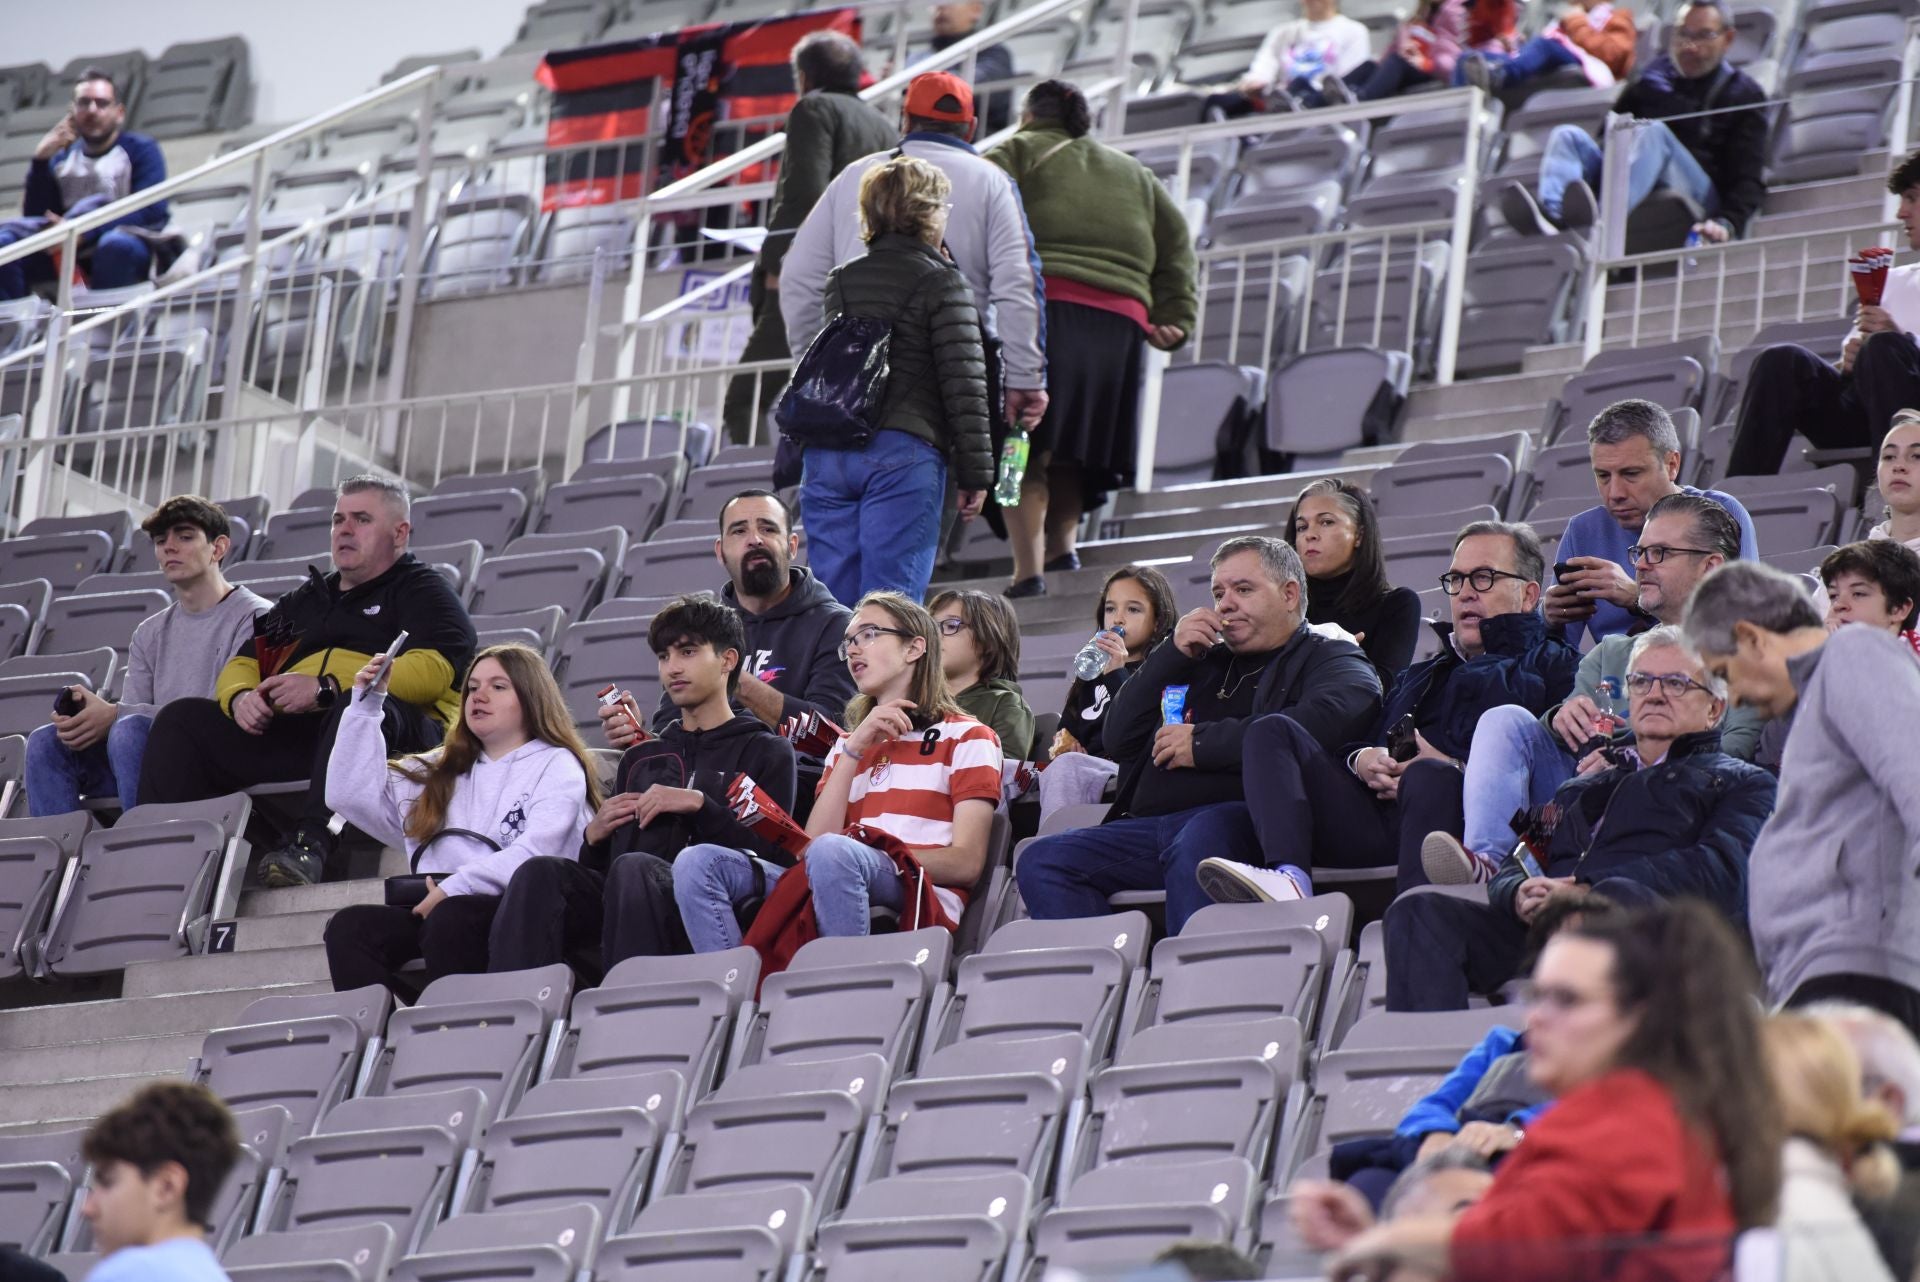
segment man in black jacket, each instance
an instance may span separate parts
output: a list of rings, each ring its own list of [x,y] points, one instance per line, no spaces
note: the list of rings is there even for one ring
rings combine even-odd
[[[654,616],[648,631],[666,693],[679,715],[659,735],[626,751],[618,770],[616,788],[588,825],[579,859],[541,856],[524,862],[510,881],[491,929],[489,963],[493,971],[519,970],[569,960],[588,975],[609,970],[626,958],[691,952],[673,895],[673,859],[685,848],[696,844],[726,847],[744,861],[752,856],[789,866],[792,858],[742,825],[729,807],[728,787],[744,773],[784,809],[791,810],[795,785],[793,746],[755,717],[734,715],[731,699],[740,686],[745,643],[739,615],[708,596],[679,597]],[[598,943],[598,968],[590,955]]]
[[[1764,172],[1769,128],[1762,86],[1725,60],[1735,34],[1726,0],[1694,0],[1683,8],[1672,30],[1669,52],[1657,57],[1617,96],[1613,111],[1639,119],[1631,138],[1628,209],[1635,208],[1659,187],[1675,189],[1701,207],[1706,216],[1692,228],[1710,243],[1740,235],[1765,198]],[[1596,222],[1603,147],[1579,125],[1560,125],[1553,130],[1542,158],[1537,206],[1521,184],[1510,185],[1502,194],[1502,209],[1509,223],[1523,234],[1551,234],[1557,226],[1582,229]]]
[[[1122,769],[1116,801],[1106,824],[1045,837],[1023,852],[1015,873],[1030,915],[1040,919],[1092,916],[1108,912],[1107,896],[1122,890],[1165,889],[1167,930],[1175,933],[1208,900],[1195,878],[1197,865],[1211,854],[1257,862],[1260,848],[1243,785],[1243,740],[1255,718],[1282,712],[1329,750],[1359,738],[1380,714],[1380,683],[1371,663],[1356,645],[1316,634],[1304,624],[1305,572],[1294,549],[1279,539],[1244,535],[1223,542],[1212,559],[1214,607],[1189,611],[1115,696],[1107,715],[1105,739]]]
[[[406,551],[410,531],[407,490],[388,478],[365,473],[340,484],[332,519],[332,574],[311,570],[308,582],[281,597],[217,679],[215,699],[180,699],[162,708],[153,722],[138,793],[144,803],[201,800],[269,782],[311,780],[290,841],[264,857],[258,872],[263,883],[277,888],[317,882],[336,843],[325,801],[325,774],[338,722],[356,673],[404,629],[409,639],[394,661],[382,724],[390,755],[437,747],[462,711],[461,687],[477,641],[467,611],[444,577]]]
[[[1451,626],[1435,624],[1443,642],[1439,654],[1404,671],[1395,682],[1370,737],[1331,752],[1288,715],[1263,717],[1247,731],[1245,791],[1264,855],[1259,866],[1214,856],[1198,868],[1199,883],[1215,900],[1227,902],[1285,899],[1311,893],[1305,865],[1363,869],[1398,862],[1400,889],[1427,882],[1419,859],[1422,840],[1430,830],[1458,831],[1463,815],[1462,769],[1479,716],[1489,708],[1515,702],[1539,714],[1570,693],[1579,656],[1548,629],[1538,609],[1545,562],[1538,538],[1527,525],[1484,520],[1467,525],[1456,535],[1452,563],[1439,582],[1449,597]]]
[[[1683,896],[1704,899],[1736,923],[1745,920],[1747,857],[1774,805],[1775,780],[1768,772],[1720,752],[1718,725],[1726,707],[1725,686],[1700,664],[1677,627],[1662,626],[1637,637],[1628,670],[1631,741],[1593,754],[1558,792],[1541,825],[1551,827],[1544,860],[1516,850],[1488,887],[1486,903],[1445,893],[1419,892],[1399,896],[1384,920],[1390,1010],[1465,1009],[1472,993],[1492,994],[1516,975],[1530,924],[1548,902],[1597,892],[1618,903],[1640,905]]]
[[[778,294],[781,262],[796,230],[838,172],[855,159],[892,147],[897,137],[893,123],[858,96],[863,68],[860,45],[839,32],[815,31],[802,38],[792,49],[793,76],[798,97],[785,121],[786,144],[767,217],[767,235],[750,281],[749,295],[754,325],[739,359],[743,362],[781,360],[790,356]],[[784,371],[739,374],[730,380],[723,405],[723,419],[730,441],[748,442],[787,382]]]

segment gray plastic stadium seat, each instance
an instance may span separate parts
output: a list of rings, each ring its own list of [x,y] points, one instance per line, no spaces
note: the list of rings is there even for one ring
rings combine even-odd
[[[124,812],[114,828],[86,834],[70,896],[49,928],[44,958],[48,970],[59,976],[117,972],[132,962],[172,958],[190,954],[225,861],[235,862],[244,857],[243,836],[252,801],[242,793],[198,802],[142,804]]]
[[[717,463],[694,469],[688,473],[675,517],[679,519],[701,518],[716,522],[723,506],[735,493],[748,488],[772,489],[772,462],[768,460],[721,465]]]
[[[1752,520],[1758,547],[1764,552],[1808,548],[1832,542],[1843,513],[1841,501],[1830,489],[1799,489],[1757,493],[1740,497]]]
[[[889,1282],[901,1278],[991,1278],[1000,1276],[1010,1252],[1023,1254],[1024,1224],[1033,1194],[1024,1175],[1006,1174],[958,1179],[894,1179],[868,1185],[855,1193],[841,1217],[820,1229],[816,1260],[835,1282]]]
[[[78,516],[37,518],[20,527],[17,537],[41,537],[67,534],[96,530],[106,534],[117,548],[128,544],[133,528],[130,514],[124,511],[112,511]]]
[[[942,927],[858,937],[820,937],[801,947],[785,970],[763,979],[757,1016],[743,1028],[742,1064],[792,1064],[841,1059],[864,1053],[878,1054],[894,1076],[911,1065],[928,1008],[944,988],[953,935]]]
[[[1296,355],[1275,371],[1266,401],[1266,449],[1292,456],[1297,467],[1310,467],[1322,460],[1336,459],[1344,450],[1370,443],[1369,417],[1375,419],[1374,429],[1390,427],[1407,388],[1411,372],[1404,359],[1366,347],[1347,347]]]
[[[13,819],[0,818],[0,980],[22,974],[32,962],[31,952],[47,923],[64,861],[77,855],[86,835],[93,827],[91,815],[82,811],[60,816]],[[0,769],[0,783],[7,775]]]
[[[194,1076],[235,1109],[277,1105],[287,1109],[295,1135],[307,1135],[330,1108],[353,1092],[367,1046],[377,1045],[394,1002],[385,987],[371,986],[340,993],[263,998],[249,1004],[234,1027],[212,1030],[203,1043]]]
[[[1825,489],[1834,492],[1844,507],[1851,508],[1855,505],[1859,474],[1853,467],[1841,463],[1815,469],[1804,470],[1788,467],[1776,475],[1751,475],[1725,478],[1713,487],[1743,501],[1765,495],[1808,489]],[[1775,544],[1767,551],[1789,550],[1784,544]]]
[[[718,564],[714,552],[714,537],[704,537],[667,541],[638,542],[628,548],[619,589],[613,595],[625,597],[660,597],[695,592],[713,592],[723,582],[725,572]]]
[[[1389,581],[1395,586],[1404,586],[1416,591],[1423,591],[1436,585],[1439,576],[1447,571],[1452,561],[1454,535],[1450,534],[1418,536],[1382,540],[1381,546]]]
[[[501,973],[448,975],[430,983],[415,1005],[395,1012],[388,1018],[386,1047],[374,1064],[366,1093],[378,1096],[397,1096],[470,1085],[484,1091],[493,1118],[512,1111],[540,1063],[552,1023],[563,1017],[573,988],[572,971],[562,963],[535,969]]]
[[[466,492],[434,495],[412,502],[410,516],[414,541],[426,545],[473,541],[478,542],[489,556],[497,553],[520,532],[526,520],[529,504],[526,493],[505,489],[488,489]]]
[[[110,647],[101,646],[94,649],[55,654],[31,654],[0,661],[0,678],[52,677],[68,673],[78,674],[85,685],[98,692],[110,693],[114,677],[120,670],[119,655]]]
[[[607,569],[599,553],[585,547],[569,551],[555,551],[491,558],[481,565],[468,600],[469,612],[484,614],[516,613],[559,604],[569,617],[582,617],[597,597]]]
[[[1564,341],[1568,336],[1569,314],[1582,272],[1582,254],[1572,241],[1557,237],[1503,241],[1473,253],[1468,259],[1456,370],[1462,376],[1519,372],[1526,349]]]
[[[1094,1168],[1075,1179],[1043,1221],[1045,1235],[1050,1242],[1071,1242],[1071,1260],[1049,1258],[1049,1264],[1092,1263],[1096,1252],[1102,1258],[1109,1249],[1123,1251],[1136,1245],[1143,1226],[1133,1218],[1136,1211],[1154,1215],[1171,1210],[1197,1216],[1196,1222],[1212,1224],[1209,1212],[1220,1215],[1224,1228],[1216,1240],[1235,1242],[1250,1219],[1261,1182],[1255,1170],[1243,1157],[1219,1157],[1171,1165],[1118,1164]]]
[[[1588,424],[1599,411],[1615,401],[1632,397],[1650,400],[1670,410],[1697,406],[1705,384],[1705,375],[1698,361],[1682,356],[1623,366],[1601,367],[1570,377],[1547,409],[1544,444],[1583,437]]]
[[[395,1231],[386,1223],[368,1223],[342,1228],[320,1228],[291,1232],[269,1233],[245,1237],[229,1247],[221,1262],[233,1282],[381,1282],[395,1251]]]
[[[14,1247],[30,1255],[40,1254],[54,1243],[72,1195],[73,1181],[67,1170],[54,1162],[37,1161],[0,1165],[0,1246]]]
[[[422,1251],[399,1262],[386,1276],[388,1282],[495,1282],[509,1278],[522,1282],[575,1282],[590,1262],[590,1253],[601,1237],[601,1216],[589,1205],[577,1204],[553,1209],[457,1216],[433,1227]]]
[[[1437,1012],[1378,1012],[1362,1018],[1348,1032],[1339,1050],[1377,1050],[1417,1047],[1451,1048],[1463,1055],[1496,1027],[1520,1028],[1524,1025],[1525,1006],[1517,1004]]]
[[[554,551],[568,551],[585,548],[598,552],[606,565],[616,572],[624,557],[628,542],[628,532],[618,525],[608,525],[597,529],[563,533],[527,533],[516,538],[502,550],[502,555],[515,556]]]
[[[614,423],[596,430],[583,445],[582,466],[569,479],[588,479],[583,469],[621,462],[636,462],[663,455],[680,456],[692,467],[704,466],[711,459],[714,443],[714,429],[709,423],[687,422],[661,415],[650,420],[631,420]]]
[[[580,1203],[588,1204],[613,1231],[625,1226],[645,1196],[660,1147],[676,1129],[684,1084],[676,1071],[664,1070],[637,1077],[575,1078],[542,1083],[528,1092],[513,1116],[494,1122],[485,1138],[466,1210],[486,1214],[539,1210],[552,1211]]]
[[[596,1282],[775,1282],[786,1274],[790,1257],[800,1250],[813,1219],[813,1201],[805,1186],[789,1183],[766,1189],[682,1195],[655,1200],[640,1212],[632,1232],[606,1241],[597,1255],[593,1273]]]
[[[663,477],[651,474],[568,482],[550,487],[539,512],[529,528],[529,533],[552,534],[585,532],[615,525],[629,531],[634,538],[642,538],[651,529],[668,499],[668,483]]]
[[[447,494],[462,494],[488,490],[512,490],[530,496],[538,492],[543,480],[543,472],[538,466],[510,470],[452,474],[443,477],[431,488],[430,497]]]
[[[1086,1041],[1077,1032],[998,1041],[979,1039],[943,1047],[926,1057],[917,1076],[895,1083],[889,1094],[868,1177],[948,1177],[1019,1171],[1041,1188],[1049,1184],[1061,1138],[1080,1111],[1091,1057]]]
[[[150,64],[135,127],[157,138],[171,138],[234,128],[246,122],[250,104],[249,49],[243,37],[235,36],[229,38],[172,44]]]
[[[1864,152],[1887,144],[1887,119],[1900,75],[1898,51],[1905,39],[1905,18],[1895,13],[1847,20],[1868,23],[1884,19],[1890,38],[1876,47],[1817,54],[1789,76],[1783,91],[1787,101],[1773,136],[1768,157],[1768,182],[1778,184],[1799,183],[1854,176],[1858,171],[1846,162]]]
[[[1328,968],[1321,938],[1310,926],[1273,924],[1259,928],[1221,931],[1189,931],[1156,943],[1138,1017],[1142,1026],[1171,1025],[1293,1017],[1308,1033],[1314,1029]]]
[[[0,736],[0,821],[4,821],[16,809],[24,810],[24,765],[27,739],[22,735]]]
[[[1315,1097],[1301,1121],[1296,1156],[1315,1156],[1346,1140],[1391,1134],[1410,1104],[1433,1090],[1457,1066],[1461,1053],[1453,1044],[1368,1050],[1338,1050],[1322,1055],[1315,1073]]]
[[[444,205],[431,247],[426,284],[431,296],[446,297],[487,292],[512,286],[529,244],[538,215],[532,198],[524,194],[495,190],[466,194]]]
[[[31,635],[35,621],[24,606],[10,603],[0,603],[0,662],[22,653]],[[102,576],[91,576],[96,580]]]
[[[1244,263],[1239,257],[1206,260],[1200,290],[1201,312],[1193,354],[1196,359],[1264,367],[1297,347],[1300,306],[1311,276],[1311,266],[1305,254],[1260,251],[1249,254]]]
[[[1512,462],[1502,455],[1479,455],[1390,465],[1373,473],[1368,486],[1376,510],[1383,518],[1454,511],[1486,503],[1502,508],[1513,481],[1514,469]]]
[[[736,1015],[743,1005],[751,1003],[759,981],[760,961],[757,951],[743,947],[717,953],[670,957],[634,957],[617,964],[598,987],[579,992],[573,1003],[570,1028],[553,1069],[553,1077],[618,1077],[671,1068],[686,1079],[690,1099],[697,1099],[710,1090],[719,1073]]]
[[[87,596],[121,592],[153,590],[170,593],[170,586],[160,570],[148,568],[114,573],[91,575],[79,584],[71,596]]]
[[[1261,245],[1271,242],[1313,236],[1326,232],[1340,210],[1341,188],[1337,181],[1324,181],[1285,191],[1275,190],[1242,196],[1231,208],[1214,215],[1207,226],[1209,247],[1219,249]],[[1247,260],[1254,270],[1265,255],[1257,255]]]
[[[17,658],[0,665],[0,736],[24,736],[48,723],[53,704],[61,688],[76,682],[99,688],[84,680],[84,674],[72,670],[32,675],[8,676],[7,666],[37,661]]]
[[[66,654],[105,647],[124,653],[130,646],[133,633],[141,622],[172,604],[171,594],[160,589],[58,597],[49,607],[35,651],[39,655]]]
[[[322,1120],[318,1134],[298,1139],[289,1146],[285,1182],[264,1226],[273,1231],[298,1230],[334,1225],[380,1223],[394,1229],[397,1250],[410,1250],[439,1217],[449,1198],[462,1156],[481,1134],[488,1101],[480,1090],[470,1087],[416,1096],[350,1099],[337,1106]]]
[[[13,583],[25,580],[46,579],[56,594],[70,593],[88,575],[112,571],[118,556],[119,545],[106,533],[95,529],[0,541],[0,582]]]
[[[273,514],[255,540],[254,559],[258,561],[299,557],[330,557],[330,543],[332,504],[324,507],[296,508]]]
[[[44,578],[16,578],[10,577],[0,578],[0,605],[18,605],[26,614],[30,622],[37,624],[51,602],[54,591],[49,581]]]
[[[1219,362],[1173,365],[1163,373],[1159,426],[1154,455],[1154,480],[1156,488],[1209,480],[1213,477],[1217,444],[1224,427],[1249,421],[1265,400],[1266,375],[1260,368]],[[1045,706],[1059,706],[1059,699],[1048,699]]]
[[[1042,1215],[1035,1228],[1033,1258],[1069,1276],[1116,1276],[1178,1242],[1228,1240],[1231,1232],[1227,1217],[1217,1208],[1199,1204],[1155,1205],[1106,1208],[1061,1209]]]
[[[234,1124],[240,1143],[237,1159],[217,1191],[209,1211],[210,1228],[209,1243],[219,1254],[251,1228],[270,1179],[285,1165],[287,1145],[295,1138],[287,1109],[274,1105],[234,1112]]]
[[[1135,910],[1104,917],[1048,921],[1025,919],[1007,923],[992,934],[983,951],[960,961],[954,999],[948,1008],[937,1044],[942,1046],[976,1039],[1005,1040],[1072,1032],[1086,1038],[1097,1061],[1103,1059],[1127,1007],[1133,978],[1143,966],[1152,931],[1145,914]]]
[[[651,708],[659,695],[659,677],[647,640],[648,620],[632,618],[598,618],[570,624],[561,635],[553,665],[556,680],[577,728],[596,733],[599,723],[597,694],[611,683],[632,690],[641,709]]]
[[[1331,180],[1344,186],[1364,154],[1358,136],[1350,129],[1336,126],[1321,130],[1292,131],[1243,151],[1236,166],[1238,199],[1264,191],[1291,191],[1303,186]]]
[[[609,273],[621,271],[632,249],[637,203],[623,203],[562,207],[548,215],[530,281],[543,284],[583,281],[591,276],[596,255],[602,258]]]

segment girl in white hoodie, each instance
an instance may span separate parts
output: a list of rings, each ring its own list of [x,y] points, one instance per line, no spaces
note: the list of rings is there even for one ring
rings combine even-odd
[[[405,850],[414,874],[425,874],[424,884],[391,878],[387,903],[349,906],[330,918],[324,935],[331,978],[337,991],[379,982],[409,1001],[419,988],[396,980],[401,965],[423,958],[426,983],[447,974],[486,971],[489,929],[506,884],[522,862],[535,856],[577,857],[584,828],[601,802],[596,774],[551,673],[539,654],[524,645],[498,645],[480,651],[468,671],[461,714],[439,749],[389,762],[380,724],[386,678],[378,655],[358,674],[329,758],[326,797],[328,807],[376,840]]]

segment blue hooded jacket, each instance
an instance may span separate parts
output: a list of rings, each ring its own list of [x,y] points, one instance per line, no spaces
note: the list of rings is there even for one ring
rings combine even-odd
[[[1438,655],[1404,669],[1385,700],[1382,718],[1370,743],[1352,747],[1385,746],[1389,732],[1410,711],[1422,736],[1437,750],[1460,761],[1466,759],[1478,718],[1489,709],[1504,704],[1519,704],[1537,716],[1570,695],[1580,656],[1560,638],[1550,633],[1543,616],[1536,611],[1494,616],[1481,620],[1482,654],[1468,660],[1451,643],[1452,625],[1443,621],[1431,624],[1443,640]]]

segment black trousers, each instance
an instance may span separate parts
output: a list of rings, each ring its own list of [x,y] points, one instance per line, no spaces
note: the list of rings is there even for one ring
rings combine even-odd
[[[1349,869],[1398,864],[1400,889],[1426,883],[1420,860],[1420,844],[1431,830],[1463,830],[1463,773],[1445,762],[1416,761],[1402,776],[1397,799],[1383,802],[1338,758],[1326,752],[1299,723],[1281,713],[1259,718],[1248,728],[1243,745],[1243,779],[1247,801],[1267,864],[1294,864]]]
[[[488,933],[501,902],[499,896],[457,895],[446,898],[423,920],[409,909],[385,905],[354,905],[339,910],[329,920],[323,934],[330,974],[336,991],[347,991],[371,984],[383,984],[402,1001],[413,1001],[421,989],[397,976],[402,965],[417,959],[425,961],[425,984],[449,974],[483,973],[488,969]]]
[[[1898,409],[1920,405],[1920,347],[1910,335],[1889,332],[1870,335],[1864,341],[1847,376],[1811,351],[1793,344],[1768,347],[1754,361],[1746,383],[1733,446],[1726,468],[1726,476],[1778,474],[1795,431],[1821,449],[1876,447]]]
[[[723,402],[723,423],[730,443],[749,443],[757,424],[761,424],[788,381],[785,373],[772,369],[758,374],[758,396],[755,392],[756,374],[740,373],[730,378]],[[739,359],[744,363],[789,358],[790,354],[778,291],[765,289],[763,271],[756,265],[749,294],[754,324]],[[759,443],[771,443],[764,434]]]
[[[1811,979],[1801,984],[1784,1003],[1789,1009],[1827,1001],[1850,1003],[1881,1011],[1900,1021],[1915,1037],[1920,1037],[1920,992],[1903,984],[1882,977],[1852,974],[1832,974]]]
[[[491,969],[499,973],[566,961],[585,977],[597,978],[628,957],[686,954],[692,951],[676,906],[671,861],[645,852],[629,852],[616,857],[606,875],[564,857],[537,857],[524,862],[510,881],[491,929]]]
[[[310,836],[321,835],[330,816],[324,795],[326,769],[345,702],[326,713],[277,716],[262,735],[246,733],[210,699],[180,699],[166,704],[154,718],[142,767],[139,795],[143,802],[184,802],[224,795],[263,783],[310,779],[311,785],[299,811],[299,827]],[[443,742],[445,728],[416,706],[391,697],[384,704],[383,731],[390,753],[418,752]]]

